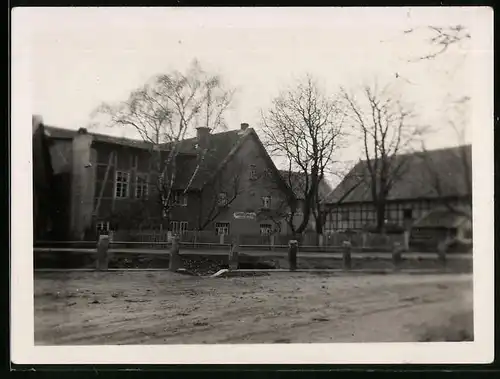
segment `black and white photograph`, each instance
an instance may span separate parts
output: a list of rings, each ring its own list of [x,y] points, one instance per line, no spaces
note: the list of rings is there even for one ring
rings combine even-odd
[[[11,269],[12,352],[16,363],[483,363],[493,360],[493,9],[485,7],[297,8],[17,8],[12,12]]]

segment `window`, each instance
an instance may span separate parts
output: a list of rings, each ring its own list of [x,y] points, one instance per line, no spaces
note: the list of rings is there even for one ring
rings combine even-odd
[[[403,212],[403,218],[406,219],[412,219],[413,215],[412,209],[404,209]]]
[[[186,230],[187,232],[188,222],[184,221],[173,221],[171,222],[170,223],[170,227],[171,231],[175,234],[183,234]]]
[[[263,236],[267,236],[271,235],[272,231],[272,227],[271,224],[260,224],[260,234]]]
[[[349,213],[350,213],[348,209],[341,209],[339,213],[340,215],[340,219],[343,221],[349,221]]]
[[[116,171],[115,178],[115,197],[118,198],[124,198],[128,197],[129,193],[129,190],[130,172]]]
[[[216,235],[229,235],[230,228],[230,224],[226,222],[217,222],[215,225]]]
[[[221,206],[226,206],[228,202],[227,195],[227,193],[225,192],[220,192],[218,195],[218,205]]]
[[[110,229],[109,226],[109,221],[100,221],[96,223],[96,230],[98,235],[107,234],[108,234]]]
[[[176,205],[183,206],[187,206],[187,193],[186,195],[183,191],[173,192],[173,204]]]
[[[146,174],[137,174],[136,177],[135,198],[147,198],[148,194],[148,175]]]
[[[255,180],[257,179],[257,175],[256,166],[252,164],[251,166],[250,164],[250,169],[249,176],[250,180]]]
[[[263,197],[262,198],[262,208],[265,209],[270,209],[271,207],[271,196],[265,196]]]

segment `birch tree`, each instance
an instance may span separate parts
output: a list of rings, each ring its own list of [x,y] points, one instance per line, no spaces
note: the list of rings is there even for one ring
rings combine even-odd
[[[185,73],[175,71],[154,76],[142,86],[131,92],[127,100],[113,104],[104,103],[94,111],[94,116],[105,116],[104,124],[110,127],[132,129],[150,146],[151,168],[157,174],[152,176],[151,184],[156,191],[161,217],[166,219],[168,225],[170,211],[172,206],[177,174],[179,169],[177,165],[181,142],[186,137],[192,135],[197,127],[206,127],[213,131],[225,129],[224,113],[230,105],[235,91],[227,88],[220,76],[204,71],[198,61],[194,60]],[[201,151],[197,166],[184,189],[184,194],[188,191],[192,181],[197,173],[206,151]]]

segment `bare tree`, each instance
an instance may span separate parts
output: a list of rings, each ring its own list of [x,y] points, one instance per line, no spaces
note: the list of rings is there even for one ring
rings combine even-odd
[[[289,172],[299,172],[303,178],[302,194],[303,202],[303,220],[295,230],[297,234],[302,233],[308,225],[311,214],[316,218],[316,231],[320,237],[323,232],[323,223],[319,209],[320,199],[319,194],[320,184],[339,150],[343,136],[342,129],[344,113],[337,100],[326,96],[314,79],[309,75],[298,81],[294,86],[283,92],[273,100],[272,106],[266,113],[262,113],[262,127],[265,143],[271,155],[284,157],[289,163]],[[297,199],[289,199],[292,214],[296,212],[298,204]],[[290,176],[289,181],[294,179]]]
[[[385,212],[388,195],[394,185],[408,169],[407,156],[399,154],[407,152],[413,148],[415,143],[427,129],[412,122],[412,112],[405,107],[399,99],[395,98],[393,94],[389,93],[389,85],[380,90],[377,85],[364,87],[361,98],[363,102],[358,101],[356,97],[343,89],[342,92],[349,109],[350,118],[353,123],[354,127],[361,139],[366,172],[361,173],[362,179],[368,181],[372,200],[376,210],[377,230],[383,233],[385,224]]]
[[[419,28],[431,33],[427,40],[433,51],[421,56],[408,60],[412,62],[424,60],[430,60],[435,58],[446,52],[451,47],[471,38],[471,36],[468,30],[464,25],[458,24],[459,25],[441,26],[430,25],[425,28]],[[417,29],[404,30],[404,34],[409,34],[418,32]]]
[[[288,160],[286,169],[278,170],[280,177],[272,176],[271,181],[272,188],[281,194],[277,204],[271,212],[267,211],[263,216],[274,223],[276,229],[281,230],[282,221],[284,221],[294,236],[297,232],[296,217],[302,215],[299,204],[300,200],[299,200],[296,187],[296,179],[297,173],[292,171],[292,161]],[[279,185],[283,183],[288,187],[289,191],[283,191],[282,187]]]
[[[466,202],[460,206],[453,202],[447,201],[445,194],[447,189],[443,177],[437,169],[439,166],[439,162],[433,162],[424,142],[422,148],[424,152],[423,156],[426,166],[429,180],[437,193],[445,202],[446,207],[453,213],[472,218],[472,183],[471,150],[467,143],[466,132],[469,124],[470,98],[468,95],[450,93],[449,98],[448,113],[448,124],[450,128],[455,134],[458,147],[456,151],[457,156],[455,161],[459,164],[453,169],[458,173],[464,189]],[[441,27],[435,26],[428,26],[427,30],[431,32],[432,36],[426,40],[431,48],[438,47],[437,51],[422,56],[410,61],[415,62],[425,60],[434,59],[449,51],[450,47],[458,45],[470,39],[471,35],[467,27],[461,24]],[[405,31],[406,34],[415,32],[412,30]],[[454,71],[449,74],[454,74]]]
[[[469,116],[470,98],[466,96],[453,103],[448,123],[450,128],[455,132],[457,144],[456,155],[453,160],[453,167],[446,167],[450,170],[453,170],[457,178],[457,182],[453,183],[454,187],[453,192],[462,192],[463,203],[448,199],[448,194],[450,190],[450,184],[439,168],[444,162],[437,162],[432,160],[432,154],[429,154],[424,142],[422,143],[423,157],[425,164],[427,174],[432,187],[443,201],[447,209],[454,214],[464,216],[472,220],[472,175],[471,146],[466,143],[466,130],[469,123]]]
[[[141,87],[133,91],[127,100],[116,104],[103,104],[93,112],[95,116],[105,116],[105,125],[115,127],[130,128],[139,134],[143,141],[150,145],[151,161],[151,168],[156,174],[151,176],[153,186],[156,190],[161,216],[166,218],[168,222],[178,170],[177,164],[182,140],[194,132],[197,127],[207,127],[213,131],[225,128],[224,113],[231,103],[235,91],[226,89],[220,76],[205,72],[195,59],[185,73],[176,71],[166,74],[156,75]],[[200,164],[206,151],[201,151],[197,166],[184,189],[184,193],[188,191],[193,179],[198,172]]]

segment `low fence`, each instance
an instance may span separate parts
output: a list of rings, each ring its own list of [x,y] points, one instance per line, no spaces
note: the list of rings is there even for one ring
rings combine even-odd
[[[274,257],[290,258],[292,246],[288,244],[272,245],[241,245],[237,248],[230,244],[191,242],[180,242],[177,238],[167,242],[113,241],[107,236],[102,236],[98,242],[90,241],[70,241],[62,242],[40,241],[35,245],[34,250],[35,257],[39,254],[47,253],[61,260],[70,255],[85,255],[88,263],[93,264],[97,270],[107,270],[110,256],[118,255],[123,256],[145,255],[167,260],[169,266],[175,261],[177,266],[180,260],[172,257],[185,256],[225,256],[230,262],[236,260],[236,267],[240,255],[265,258]],[[396,242],[391,248],[362,247],[354,245],[346,241],[342,245],[317,247],[304,245],[295,247],[295,254],[304,259],[342,259],[344,269],[350,270],[352,266],[352,259],[381,259],[391,262],[396,271],[404,259],[427,260],[437,260],[445,269],[448,259],[465,259],[471,263],[472,254],[448,254],[446,250],[441,250],[434,253],[416,253],[403,251],[401,244]]]
[[[340,246],[345,242],[350,242],[352,246],[361,247],[375,247],[377,248],[393,246],[394,242],[404,244],[404,236],[401,234],[386,234],[384,235],[372,233],[352,232],[328,232],[323,235],[322,240],[316,233],[306,232],[296,236],[281,234],[266,235],[244,234],[240,234],[237,236],[241,245],[260,245],[264,246],[283,245],[287,245],[290,239],[295,239],[299,242],[299,246]],[[131,230],[129,231],[119,231],[113,232],[110,238],[115,241],[151,243],[168,243],[172,237],[171,231],[147,230]],[[236,235],[218,235],[213,231],[183,231],[179,236],[180,242],[205,244],[229,244],[235,239]]]

